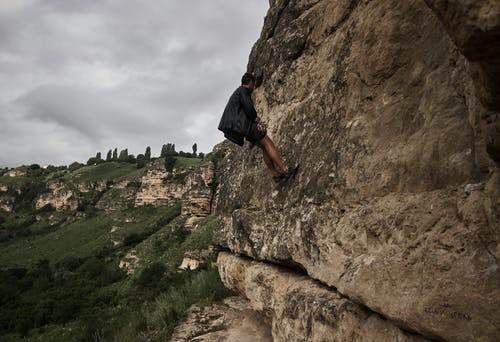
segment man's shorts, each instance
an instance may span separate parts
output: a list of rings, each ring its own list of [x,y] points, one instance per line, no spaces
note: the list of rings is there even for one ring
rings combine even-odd
[[[253,144],[255,144],[265,137],[266,136],[266,132],[260,131],[257,127],[257,123],[252,123],[248,133],[249,134],[245,135],[246,140]]]

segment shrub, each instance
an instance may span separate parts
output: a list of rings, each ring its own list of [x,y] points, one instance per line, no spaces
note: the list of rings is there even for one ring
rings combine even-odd
[[[71,163],[68,167],[68,168],[70,171],[74,171],[84,166],[85,165],[80,163],[75,161],[76,162]]]
[[[124,238],[123,242],[123,246],[126,246],[135,245],[141,242],[145,239],[145,237],[139,234],[135,233],[131,233]]]
[[[141,287],[149,288],[153,288],[157,287],[158,283],[163,276],[167,268],[162,264],[158,262],[154,262],[142,270],[138,278],[136,278],[136,284]]]

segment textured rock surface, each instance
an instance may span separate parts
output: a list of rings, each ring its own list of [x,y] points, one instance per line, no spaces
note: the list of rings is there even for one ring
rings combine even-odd
[[[164,167],[155,167],[146,172],[141,179],[141,187],[139,192],[137,193],[135,201],[135,206],[140,206],[150,204],[157,206],[170,204],[175,200],[181,198],[183,193],[183,184],[170,184],[166,182],[169,174]]]
[[[63,181],[49,181],[47,184],[48,192],[42,194],[37,198],[35,203],[36,209],[41,208],[49,204],[57,210],[59,211],[66,210],[75,210],[78,206],[78,200],[75,195],[73,191],[67,188]]]
[[[266,314],[272,322],[272,333],[274,341],[385,341],[397,341],[401,342],[420,341],[429,341],[426,339],[403,331],[377,314],[367,310],[332,290],[320,285],[306,276],[297,274],[280,267],[253,261],[223,252],[219,254],[218,265],[221,278],[226,286],[244,295],[250,301],[252,308]]]
[[[269,134],[288,161],[300,162],[301,168],[292,183],[275,188],[257,149],[232,149],[226,157],[215,206],[221,220],[214,241],[236,253],[301,268],[311,277],[336,288],[344,295],[393,321],[400,326],[428,337],[452,341],[495,341],[500,334],[500,274],[498,270],[500,226],[500,176],[494,142],[485,122],[498,116],[476,94],[477,90],[466,59],[449,36],[443,24],[424,1],[272,1],[261,36],[250,56],[249,69],[258,76],[259,86],[253,94],[257,109],[269,123]],[[469,184],[484,184],[478,188]]]
[[[192,306],[189,310],[186,319],[180,324],[176,328],[170,340],[172,342],[185,342],[189,341],[206,342],[234,341],[241,342],[269,342],[273,341],[271,336],[270,327],[266,320],[250,308],[248,301],[238,297],[229,297],[224,300],[225,305],[215,304],[206,307]]]
[[[486,142],[488,152],[496,161],[500,163],[500,0],[426,0],[427,5],[434,10],[445,26],[450,36],[460,50],[469,61],[468,68],[476,89],[476,94],[483,104],[495,112],[489,113],[479,119]]]
[[[205,217],[209,215],[211,211],[212,191],[212,185],[214,181],[214,167],[212,163],[206,163],[196,168],[194,172],[190,173],[187,178],[185,184],[188,190],[183,194],[182,207],[182,215],[196,217]]]
[[[1,196],[0,197],[0,209],[5,211],[7,212],[11,212],[13,209],[13,205],[15,198],[11,196],[3,195]]]
[[[135,198],[135,206],[139,206],[148,204],[159,205],[166,205],[178,200],[182,200],[182,215],[188,216],[189,228],[193,225],[197,218],[205,217],[210,215],[213,189],[211,187],[214,180],[214,168],[213,163],[209,162],[197,166],[189,170],[180,171],[174,170],[173,174],[168,173],[163,166],[158,166],[153,167],[145,173],[141,180],[141,187]],[[182,181],[176,181],[177,172],[184,172]]]

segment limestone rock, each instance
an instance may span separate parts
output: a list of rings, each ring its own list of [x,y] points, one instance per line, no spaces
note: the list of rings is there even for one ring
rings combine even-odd
[[[208,259],[214,254],[214,247],[210,245],[208,249],[200,250],[189,251],[184,253],[184,257],[182,262],[178,269],[182,270],[194,270],[199,268],[200,264],[204,263]]]
[[[78,201],[73,191],[67,188],[64,182],[58,180],[54,181],[47,182],[47,187],[49,192],[41,194],[36,200],[35,205],[37,209],[41,208],[49,204],[53,207],[58,211],[67,210],[75,210],[78,206]]]
[[[21,170],[17,170],[13,169],[15,170],[10,170],[5,173],[4,176],[13,177],[21,177],[26,175],[26,172]]]
[[[376,341],[396,341],[400,342],[421,341],[429,341],[419,336],[403,331],[376,313],[367,310],[341,295],[333,289],[329,289],[315,282],[306,276],[297,274],[283,268],[249,260],[223,252],[219,254],[218,263],[219,271],[222,280],[226,286],[238,292],[249,300],[253,309],[266,314],[272,323],[272,333],[274,341]]]
[[[105,191],[107,188],[107,182],[103,180],[102,181],[90,182],[76,183],[76,186],[79,191],[85,193],[91,191],[100,191],[98,192]]]
[[[492,113],[486,113],[480,120],[481,128],[485,137],[487,150],[495,161],[500,162],[500,26],[500,2],[496,0],[425,0],[428,5],[437,15],[443,23],[450,36],[462,53],[468,60],[468,69],[475,86],[478,99],[487,107],[491,109]]]
[[[251,309],[249,303],[245,300],[239,297],[229,297],[224,300],[225,305],[215,304],[208,306],[202,307],[195,305],[188,310],[187,317],[182,323],[177,326],[170,340],[172,342],[185,342],[189,341],[206,342],[236,341],[241,342],[272,342],[269,323],[260,315]]]
[[[141,187],[136,196],[135,202],[135,206],[140,206],[148,204],[157,205],[166,205],[171,204],[173,200],[182,198],[183,184],[167,184],[166,180],[169,174],[164,168],[154,168],[146,171],[141,180]]]
[[[138,257],[137,252],[134,248],[131,251],[126,254],[122,260],[120,260],[119,264],[119,268],[124,269],[128,275],[134,274],[135,270],[139,267],[140,258]],[[118,244],[122,243],[119,241],[117,241],[117,245]],[[115,242],[112,243],[115,244]]]
[[[0,209],[6,211],[6,212],[10,212],[13,210],[13,206],[15,198],[11,196],[3,195],[1,196],[0,197]]]
[[[496,341],[500,333],[500,272],[498,266],[500,228],[500,169],[485,120],[496,115],[476,94],[477,88],[468,68],[468,61],[456,47],[442,23],[424,1],[294,1],[272,1],[261,36],[250,54],[249,70],[257,75],[259,85],[253,94],[257,110],[269,123],[268,133],[286,160],[302,165],[295,179],[280,187],[274,185],[257,149],[231,147],[220,167],[222,171],[215,206],[220,222],[214,234],[216,243],[236,253],[305,270],[309,276],[337,289],[342,294],[385,317],[401,327],[431,338],[452,341]],[[465,185],[484,183],[484,188],[464,194]]]

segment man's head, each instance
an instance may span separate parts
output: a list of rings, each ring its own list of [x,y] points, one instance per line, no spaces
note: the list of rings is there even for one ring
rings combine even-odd
[[[255,86],[255,78],[252,74],[247,72],[242,77],[241,81],[242,85],[252,91],[254,90]]]

